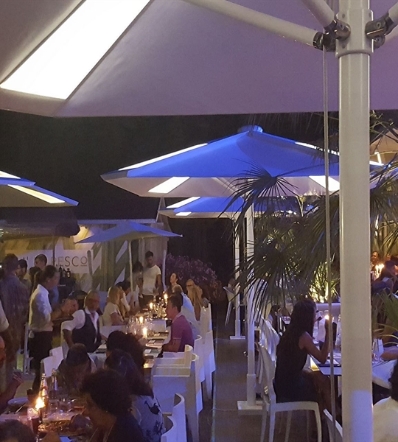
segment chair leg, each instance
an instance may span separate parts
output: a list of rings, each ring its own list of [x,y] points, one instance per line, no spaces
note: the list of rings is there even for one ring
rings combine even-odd
[[[266,428],[268,413],[267,407],[266,406],[264,402],[263,404],[262,420],[261,429],[261,433],[260,442],[264,442],[265,438]]]
[[[288,415],[286,425],[285,438],[285,442],[288,442],[290,433],[291,422],[292,416],[292,411],[288,411]]]
[[[322,428],[321,423],[320,414],[318,409],[316,409],[315,411],[314,409],[315,415],[315,417],[317,429],[317,440],[318,442],[322,442]]]
[[[275,425],[275,412],[272,411],[274,410],[270,410],[270,420],[269,437],[269,441],[267,442],[273,442],[274,437]]]

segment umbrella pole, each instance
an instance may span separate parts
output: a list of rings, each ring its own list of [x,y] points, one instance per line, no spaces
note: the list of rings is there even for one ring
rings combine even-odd
[[[230,336],[230,339],[235,340],[242,340],[246,338],[241,335],[241,329],[240,306],[240,293],[238,289],[238,293],[235,293],[235,301],[234,299],[235,305],[235,334],[232,336]],[[237,281],[239,277],[240,253],[240,239],[236,229],[236,222],[237,221],[233,220],[234,242],[234,257],[235,277],[235,281]]]
[[[130,283],[130,289],[132,293],[133,291],[133,269],[132,254],[131,245],[131,241],[128,241],[128,245],[129,263]],[[134,307],[137,307],[136,302],[138,302],[139,301],[134,298]]]
[[[340,74],[340,116],[339,120],[340,170],[340,245],[342,344],[342,384],[344,441],[354,441],[369,442],[373,440],[372,419],[372,400],[371,331],[371,314],[369,264],[370,243],[369,226],[370,213],[369,194],[369,71],[372,42],[365,36],[365,25],[372,17],[368,0],[340,0],[340,9],[339,18],[346,20],[351,27],[351,35],[346,42],[337,42],[336,54],[339,58]]]

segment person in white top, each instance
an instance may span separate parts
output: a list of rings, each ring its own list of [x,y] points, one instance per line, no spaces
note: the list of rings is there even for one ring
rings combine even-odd
[[[105,326],[110,326],[123,325],[124,323],[119,307],[120,299],[120,288],[117,286],[113,286],[108,290],[108,294],[107,303],[104,310],[102,318],[103,324]]]
[[[146,265],[143,271],[143,289],[144,301],[147,303],[152,301],[154,295],[163,295],[163,287],[160,268],[155,264],[154,256],[151,251],[147,251],[145,255]]]
[[[101,339],[99,323],[99,316],[97,312],[100,304],[100,296],[96,290],[89,291],[84,300],[84,309],[75,311],[72,320],[64,321],[61,326],[61,334],[63,337],[69,348],[71,348],[73,344],[79,343],[84,345],[89,353],[93,353],[98,348],[101,343]]]
[[[373,442],[396,442],[398,439],[398,424],[397,426],[398,418],[398,362],[394,368],[390,378],[391,390],[391,396],[376,403],[373,408]]]
[[[35,377],[32,388],[34,392],[38,392],[40,384],[40,376],[41,360],[48,356],[52,346],[52,339],[53,325],[52,321],[63,316],[69,316],[73,307],[71,301],[67,299],[65,303],[60,307],[53,311],[49,299],[49,291],[58,286],[60,274],[53,265],[49,265],[36,274],[37,287],[32,294],[30,301],[29,321],[30,335],[29,344],[30,356],[33,358],[32,365],[35,371]]]

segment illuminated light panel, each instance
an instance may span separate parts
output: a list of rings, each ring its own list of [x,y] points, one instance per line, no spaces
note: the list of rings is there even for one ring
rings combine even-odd
[[[173,204],[169,206],[167,206],[167,209],[176,209],[184,206],[185,205],[190,203],[199,199],[201,197],[192,197],[183,200],[177,203]]]
[[[145,7],[151,0],[86,0],[13,74],[0,85],[2,88],[30,94],[60,99],[66,99],[72,93]]]
[[[338,191],[340,188],[340,186],[339,182],[335,179],[331,177],[329,177],[329,190],[332,192]],[[310,180],[311,179],[323,187],[326,188],[326,177],[324,176],[309,176]]]
[[[45,194],[36,190],[20,186],[14,185],[9,185],[9,187],[22,192],[36,198],[46,202],[50,204],[56,204],[65,203],[65,201],[50,195]]]
[[[176,214],[176,216],[181,217],[185,217],[189,216],[192,212],[180,212]]]
[[[20,179],[20,177],[14,175],[1,171],[0,172],[0,178],[7,178]]]
[[[173,177],[156,186],[148,191],[150,193],[155,193],[166,194],[170,192],[189,179],[189,177]]]
[[[207,145],[209,143],[204,143],[196,145],[181,150],[164,155],[159,157],[129,166],[119,169],[119,171],[121,171],[135,169],[155,163],[184,153]]]

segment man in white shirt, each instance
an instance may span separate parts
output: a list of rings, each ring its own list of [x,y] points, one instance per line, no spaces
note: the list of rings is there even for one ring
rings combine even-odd
[[[159,267],[155,263],[154,256],[151,251],[147,251],[145,255],[146,266],[143,271],[143,291],[144,299],[145,303],[149,303],[153,300],[153,296],[158,294],[162,296],[163,290],[161,275],[161,271]]]
[[[73,319],[62,323],[61,328],[61,332],[69,348],[74,344],[80,343],[86,346],[87,352],[92,353],[98,348],[101,343],[101,339],[99,323],[99,316],[97,312],[100,304],[100,298],[97,291],[91,290],[86,296],[84,302],[84,310],[78,310],[73,315]]]

